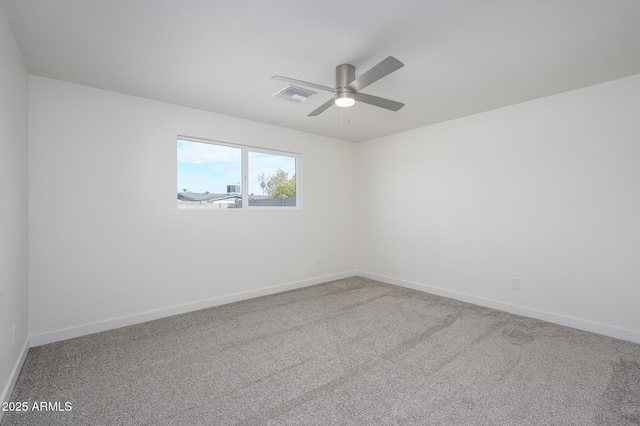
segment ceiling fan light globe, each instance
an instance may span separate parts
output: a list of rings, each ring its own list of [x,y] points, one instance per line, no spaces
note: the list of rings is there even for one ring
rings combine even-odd
[[[353,93],[350,93],[346,92],[344,93],[337,93],[335,97],[335,105],[339,107],[350,107],[354,105],[355,103],[355,97]]]

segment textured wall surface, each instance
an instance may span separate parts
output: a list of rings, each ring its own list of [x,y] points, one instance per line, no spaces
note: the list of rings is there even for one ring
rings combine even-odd
[[[214,299],[291,283],[303,283],[353,270],[353,170],[355,146],[349,143],[272,126],[39,77],[30,76],[30,290],[31,334],[36,335]],[[176,135],[188,136],[300,153],[302,164],[302,208],[287,210],[178,210],[176,204]]]
[[[640,342],[640,285],[640,221],[640,75],[639,75],[358,144],[356,195],[356,248],[358,268],[376,278],[430,290],[439,289],[446,295],[609,334]],[[520,278],[520,291],[510,289],[511,278]]]
[[[28,183],[28,76],[23,59],[8,22],[2,4],[0,7],[0,207],[0,401],[9,388],[13,373],[17,368],[28,337]],[[11,335],[15,324],[15,336]]]

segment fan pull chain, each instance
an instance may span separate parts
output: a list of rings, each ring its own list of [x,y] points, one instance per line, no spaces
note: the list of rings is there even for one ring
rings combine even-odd
[[[341,116],[341,127],[344,127],[344,110],[347,110],[347,115],[346,122],[347,120],[347,125],[350,125],[350,114],[349,110],[352,108],[340,108]]]

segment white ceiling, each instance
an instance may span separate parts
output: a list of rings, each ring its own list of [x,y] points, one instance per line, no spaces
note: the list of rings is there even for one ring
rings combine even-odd
[[[640,73],[640,0],[325,0],[321,1],[281,0],[0,0],[6,11],[29,70],[33,74],[248,119],[355,142],[365,140]],[[277,74],[334,87],[335,66],[344,62],[356,65],[356,77],[391,54],[406,66],[366,88],[363,92],[403,102],[407,105],[396,113],[360,103],[349,109],[332,107],[317,118],[306,115],[331,97],[330,93],[322,92],[299,104],[270,96],[287,84],[270,79]]]

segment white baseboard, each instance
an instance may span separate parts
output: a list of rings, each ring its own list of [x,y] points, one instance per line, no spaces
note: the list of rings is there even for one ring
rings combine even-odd
[[[591,332],[636,343],[640,343],[640,332],[608,325],[587,320],[530,308],[524,306],[507,303],[472,295],[423,284],[362,271],[357,271],[357,275],[374,280],[417,290],[466,302],[507,312],[553,323],[577,329]]]
[[[282,292],[354,276],[356,275],[355,270],[341,273],[323,276],[305,280],[219,297],[160,309],[106,320],[54,331],[31,335],[30,339],[31,347],[47,344],[132,325],[167,317],[253,298]]]
[[[28,336],[22,348],[19,356],[15,363],[8,380],[7,383],[0,396],[0,402],[8,402],[11,397],[13,390],[27,356],[30,346],[30,340]],[[0,409],[0,421],[1,423],[4,412]]]

